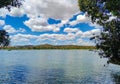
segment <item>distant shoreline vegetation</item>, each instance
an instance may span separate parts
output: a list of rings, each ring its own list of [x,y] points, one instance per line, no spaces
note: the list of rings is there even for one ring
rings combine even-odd
[[[44,44],[42,45],[31,45],[17,46],[11,46],[1,47],[0,49],[6,49],[11,50],[15,50],[24,49],[22,50],[31,49],[63,49],[61,50],[68,49],[66,50],[73,49],[87,49],[92,50],[97,48],[94,46],[86,46],[72,45],[54,45]]]

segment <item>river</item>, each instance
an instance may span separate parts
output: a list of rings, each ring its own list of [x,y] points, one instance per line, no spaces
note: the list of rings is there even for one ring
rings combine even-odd
[[[107,59],[103,58],[100,58],[97,53],[93,51],[83,50],[15,50],[9,51],[5,50],[1,50],[0,53],[0,84],[119,84],[120,82],[120,66],[112,64],[107,65]]]

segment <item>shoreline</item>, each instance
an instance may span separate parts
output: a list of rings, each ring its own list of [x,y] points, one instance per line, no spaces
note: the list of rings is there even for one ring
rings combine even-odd
[[[55,49],[62,50],[78,50],[82,49],[87,50],[96,50],[96,47],[94,46],[85,46],[71,45],[39,45],[35,46],[31,45],[26,45],[24,46],[9,46],[0,48],[0,49],[4,50],[8,49],[6,50],[50,50],[51,48],[51,50]]]

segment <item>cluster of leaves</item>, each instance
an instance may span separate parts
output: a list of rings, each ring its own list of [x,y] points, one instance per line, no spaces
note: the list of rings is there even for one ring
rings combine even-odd
[[[0,30],[0,46],[8,46],[10,42],[9,36],[7,32],[4,30]]]
[[[9,10],[10,10],[11,6],[18,7],[19,7],[23,4],[20,2],[24,0],[0,0],[0,8],[5,7]]]
[[[113,20],[109,22],[108,21],[105,25],[104,23],[104,28],[100,35],[99,36],[91,37],[95,39],[93,40],[96,40],[96,45],[97,49],[100,49],[100,52],[99,52],[101,56],[112,58],[115,58],[120,59],[119,57],[120,55],[120,21]]]
[[[120,17],[120,1],[118,0],[80,0],[78,1],[80,9],[80,10],[84,12],[87,12],[88,16],[90,16],[93,22],[95,22],[98,18],[100,22],[102,22],[108,20],[111,15],[110,13],[114,14],[113,15],[118,17],[119,19]]]
[[[78,1],[79,5],[81,11],[85,12],[88,17],[91,17],[91,20],[94,24],[94,22],[104,27],[103,28],[102,30],[101,28],[101,34],[97,36],[92,37],[91,40],[95,39],[97,49],[101,50],[100,51],[99,54],[104,57],[107,57],[111,59],[120,59],[120,1],[118,0],[80,0]],[[109,18],[112,16],[117,17],[111,20]]]

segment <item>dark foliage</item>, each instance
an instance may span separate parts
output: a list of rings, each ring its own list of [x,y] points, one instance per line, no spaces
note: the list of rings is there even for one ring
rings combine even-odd
[[[7,32],[4,30],[0,30],[0,46],[8,46],[10,42],[9,36]]]
[[[97,36],[92,37],[91,40],[95,40],[96,46],[98,50],[99,48],[99,53],[102,57],[106,57],[110,59],[111,60],[113,60],[120,61],[120,1],[118,0],[80,0],[78,1],[79,5],[81,11],[85,12],[88,17],[91,17],[92,22],[95,23],[99,24],[99,25],[103,26],[103,29],[101,29],[101,34]],[[110,19],[111,16],[117,17],[111,20]]]
[[[8,9],[10,11],[11,6],[18,7],[20,7],[22,5],[22,1],[24,0],[0,0],[0,8],[4,7]]]

